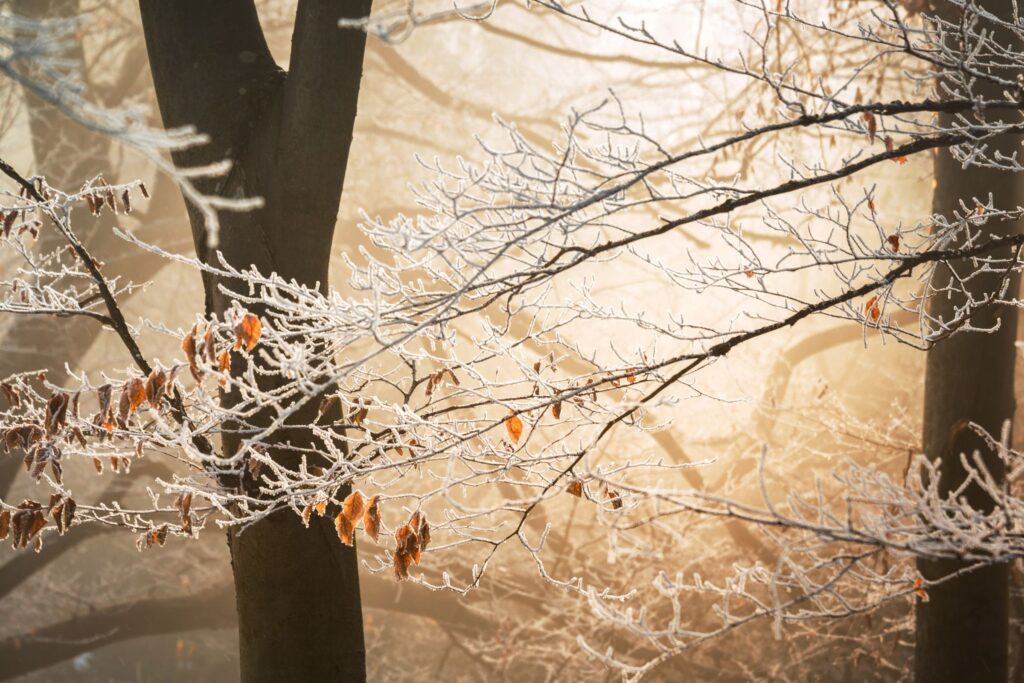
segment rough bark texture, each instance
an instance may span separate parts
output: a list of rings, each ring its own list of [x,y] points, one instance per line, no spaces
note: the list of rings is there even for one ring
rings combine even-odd
[[[353,130],[366,36],[337,28],[337,19],[368,14],[370,0],[299,0],[287,74],[276,65],[268,49],[252,0],[140,0],[144,30],[160,109],[166,127],[192,125],[210,136],[212,143],[175,154],[178,166],[198,165],[229,157],[235,163],[228,177],[205,182],[204,190],[228,196],[261,196],[266,206],[257,212],[222,215],[219,250],[234,267],[255,267],[309,285],[327,286],[329,256]],[[229,537],[239,622],[242,681],[363,681],[365,664],[356,556],[354,550],[339,543],[327,519],[315,519],[307,530],[293,513],[283,512]],[[208,313],[222,314],[229,304],[217,285],[238,286],[205,279]],[[194,211],[190,211],[194,241],[200,258],[213,262],[203,224]],[[289,430],[292,444],[311,443],[309,431]],[[315,419],[315,402],[292,423]],[[225,437],[224,448],[229,451],[237,445]],[[288,463],[288,455],[271,454]]]
[[[963,428],[966,420],[980,425],[994,435],[999,435],[1005,421],[1013,419],[1015,404],[1013,385],[1017,312],[1012,306],[981,310],[971,321],[982,329],[998,324],[1000,329],[992,334],[964,333],[940,342],[928,352],[926,365],[923,445],[928,458],[942,460],[941,490],[952,491],[964,481],[965,473],[958,456],[978,449],[991,473],[1000,481],[1005,476],[1002,462],[971,430]],[[920,683],[1005,682],[1008,676],[1008,565],[996,565],[929,589],[929,602],[918,601],[916,615],[915,677]],[[962,212],[960,201],[973,208],[973,197],[987,203],[990,192],[997,207],[1011,207],[1022,203],[1021,179],[1014,174],[973,168],[964,171],[948,152],[940,152],[935,161],[936,186],[933,201],[934,212],[948,216]],[[919,561],[918,568],[926,578],[934,579],[966,567],[959,561]],[[936,297],[929,302],[930,315],[951,320],[955,306],[963,305],[963,297]],[[955,273],[964,276],[974,268],[970,262],[958,262],[939,269],[935,284],[941,288]],[[999,287],[999,276],[972,279],[968,289],[978,297]],[[1021,225],[991,222],[983,228],[983,239],[1020,231]],[[978,509],[992,509],[992,500],[977,487],[970,487],[965,497]],[[1003,17],[1011,17],[1010,0],[986,0],[978,4]],[[1017,139],[999,143],[1005,151],[1020,144]],[[1018,278],[1012,278],[1009,293],[1019,290]],[[982,91],[987,98],[999,93]]]

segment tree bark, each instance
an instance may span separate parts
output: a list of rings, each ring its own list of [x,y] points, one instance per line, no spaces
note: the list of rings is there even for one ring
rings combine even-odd
[[[927,352],[924,407],[923,446],[928,458],[942,461],[940,488],[945,494],[961,486],[966,476],[959,454],[978,451],[997,482],[1006,478],[1002,461],[972,430],[964,428],[965,421],[974,422],[998,437],[1005,421],[1013,419],[1015,405],[1013,380],[1014,374],[1017,309],[1009,306],[984,308],[972,317],[973,325],[984,328],[1000,326],[994,334],[960,333],[940,342]],[[1008,676],[1008,565],[1001,563],[928,589],[929,600],[916,603],[915,678],[922,683],[1005,682]],[[959,205],[960,200],[972,211],[975,198],[986,204],[991,193],[997,208],[1013,207],[1022,203],[1021,180],[1016,174],[972,167],[966,170],[945,150],[935,160],[934,212],[948,217],[963,212]],[[956,308],[965,305],[965,295],[933,296],[927,305],[931,316],[950,321]],[[917,568],[926,579],[936,579],[969,566],[957,560],[920,561]],[[939,267],[933,284],[938,288],[973,271],[972,262],[957,262]],[[995,274],[959,283],[975,298],[991,293],[1000,287],[1000,276]],[[992,221],[979,228],[979,240],[1020,232],[1021,224]],[[993,500],[974,485],[964,495],[976,509],[992,510]],[[1011,0],[985,0],[977,4],[1003,18],[1011,18]],[[1019,138],[1000,140],[997,146],[1007,153],[1020,147]],[[997,88],[980,86],[976,92],[990,98],[1000,95]],[[1013,276],[1007,295],[1012,296],[1019,290],[1019,278]],[[951,119],[943,114],[939,125],[950,125]],[[1009,251],[997,256],[1010,257]]]
[[[167,127],[193,125],[212,139],[210,144],[174,153],[174,161],[180,168],[230,158],[234,167],[226,178],[203,181],[202,190],[228,196],[261,196],[265,206],[257,212],[222,214],[218,250],[233,267],[257,269],[326,290],[330,251],[354,125],[365,42],[365,34],[338,29],[338,18],[365,16],[370,10],[370,0],[299,0],[287,74],[276,65],[267,47],[252,0],[139,0],[160,112]],[[284,510],[248,528],[229,532],[239,625],[240,667],[243,681],[365,680],[365,662],[356,553],[339,542],[328,518],[314,518],[306,530],[296,515]],[[208,313],[223,314],[230,303],[218,286],[235,287],[239,284],[204,276]],[[201,217],[189,210],[198,257],[214,263]],[[314,443],[308,430],[290,429],[289,440],[293,445]],[[314,421],[316,406],[312,402],[293,422],[294,427]],[[237,444],[225,436],[224,448],[229,453]],[[290,456],[271,453],[288,465]]]

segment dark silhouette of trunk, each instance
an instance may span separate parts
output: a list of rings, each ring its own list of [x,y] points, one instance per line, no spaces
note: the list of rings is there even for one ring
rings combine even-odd
[[[978,451],[997,482],[1006,478],[1002,461],[972,430],[964,428],[965,421],[977,423],[998,438],[1005,421],[1013,419],[1015,404],[1013,386],[1017,313],[1014,307],[987,307],[974,315],[971,323],[984,329],[999,324],[999,330],[993,334],[961,333],[942,341],[928,351],[925,384],[923,446],[928,458],[942,460],[941,490],[946,493],[959,487],[966,478],[959,454]],[[1004,682],[1008,679],[1008,602],[1009,566],[1001,563],[928,589],[930,600],[917,602],[916,621],[915,674],[919,683]],[[986,204],[990,193],[997,207],[1006,208],[1022,204],[1021,179],[1015,174],[971,167],[966,170],[944,150],[935,159],[934,212],[947,216],[964,212],[959,205],[961,199],[971,212],[974,197]],[[957,560],[929,561],[918,561],[918,570],[928,579],[936,579],[969,566]],[[929,312],[933,317],[950,320],[956,307],[965,305],[965,296],[941,296],[929,300]],[[969,262],[955,262],[938,268],[934,286],[941,288],[955,276],[965,277],[975,267]],[[964,285],[974,297],[980,297],[1000,288],[1000,274],[974,278]],[[1021,231],[1020,224],[991,221],[980,229],[980,240]],[[993,500],[979,488],[972,485],[964,495],[976,509],[992,510]],[[1011,0],[985,0],[976,4],[1008,20],[1012,17]],[[998,146],[1007,154],[1019,148],[1019,139],[1003,139]],[[975,91],[990,99],[1001,94],[998,88],[981,86]],[[1008,297],[1018,291],[1020,282],[1015,275],[1010,282]],[[948,126],[950,119],[944,114],[939,121]]]
[[[256,267],[311,286],[327,287],[329,255],[353,130],[365,42],[363,33],[338,29],[338,18],[366,16],[371,0],[299,0],[287,74],[276,65],[267,46],[252,0],[140,0],[143,25],[157,97],[165,127],[192,125],[212,138],[210,144],[175,153],[174,160],[179,167],[200,165],[228,157],[235,164],[227,177],[202,181],[202,190],[226,196],[263,197],[265,204],[261,211],[223,214],[218,249],[234,267]],[[366,677],[356,553],[339,542],[328,519],[313,518],[307,530],[295,514],[284,511],[243,530],[229,532],[239,625],[240,663],[242,681],[358,681]],[[222,315],[229,303],[217,286],[238,287],[204,275],[207,312]],[[214,263],[202,220],[190,206],[194,242],[200,259]],[[309,430],[289,429],[289,441],[296,446],[313,443]],[[315,402],[292,421],[297,426],[315,421]],[[238,444],[225,436],[223,449],[230,453]],[[292,462],[290,455],[271,453],[286,465]]]

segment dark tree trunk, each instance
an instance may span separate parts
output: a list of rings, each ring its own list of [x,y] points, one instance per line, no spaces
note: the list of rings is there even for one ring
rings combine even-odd
[[[1017,311],[1012,307],[990,307],[976,313],[971,322],[982,329],[998,324],[1000,329],[993,334],[962,333],[940,342],[927,353],[923,434],[923,447],[929,459],[942,459],[941,491],[953,491],[966,479],[959,455],[977,450],[997,482],[1005,479],[1002,461],[972,430],[964,428],[965,421],[975,422],[998,438],[1005,421],[1014,418],[1014,376]],[[930,601],[918,601],[916,614],[915,677],[920,683],[1005,682],[1008,676],[1008,566],[1001,563],[928,589]],[[997,207],[1008,208],[1022,204],[1021,180],[1016,174],[973,168],[965,169],[944,150],[935,159],[934,212],[948,217],[962,212],[959,202],[973,209],[975,197],[986,204],[991,193]],[[919,561],[918,569],[927,579],[935,579],[965,568],[967,563],[952,561]],[[965,296],[942,296],[929,300],[930,315],[950,321],[956,307],[964,305]],[[939,268],[934,285],[942,288],[954,275],[965,276],[975,267],[969,262],[958,262]],[[999,289],[1000,275],[973,278],[966,287],[976,298]],[[983,239],[1021,231],[1020,224],[991,221],[981,229]],[[965,496],[976,509],[992,510],[993,500],[978,487],[970,487]],[[1000,17],[1011,18],[1011,0],[987,0],[977,3]],[[1020,147],[1019,139],[1003,139],[998,145],[1007,153]],[[996,88],[978,89],[988,100],[1001,94]],[[1019,278],[1011,279],[1009,297],[1019,290]],[[950,119],[944,116],[939,121],[948,126]]]
[[[234,267],[255,267],[309,285],[327,286],[329,256],[353,130],[366,36],[337,28],[338,18],[363,16],[369,13],[370,0],[299,0],[288,73],[280,70],[269,53],[252,0],[139,0],[159,106],[166,127],[192,125],[210,136],[212,143],[174,154],[175,164],[190,167],[229,157],[235,163],[227,178],[204,181],[202,189],[226,196],[263,196],[265,207],[253,213],[223,213],[218,249]],[[328,519],[315,518],[306,530],[296,515],[285,511],[229,536],[239,621],[240,665],[243,681],[358,681],[366,677],[356,553],[339,542]],[[222,314],[229,303],[217,285],[238,286],[205,278],[208,313]],[[202,219],[190,208],[194,241],[199,257],[212,262]],[[289,439],[294,445],[313,436],[289,429]],[[298,415],[294,423],[315,419],[315,415]],[[235,445],[226,437],[224,447],[229,452]]]

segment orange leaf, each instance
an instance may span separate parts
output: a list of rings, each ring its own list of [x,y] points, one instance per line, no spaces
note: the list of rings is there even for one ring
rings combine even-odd
[[[356,490],[349,494],[343,502],[342,512],[348,521],[353,525],[357,524],[363,513],[365,505],[364,499],[360,491]]]
[[[260,319],[255,314],[247,313],[235,327],[236,338],[235,351],[239,350],[244,346],[247,352],[251,352],[256,345],[260,338],[262,327]]]
[[[420,554],[418,536],[410,525],[406,524],[395,530],[396,549],[394,555],[394,567],[396,578],[400,581],[409,577],[408,570],[413,561],[418,562]],[[414,513],[413,521],[418,524],[418,513]]]
[[[560,419],[561,414],[561,410],[562,404],[560,400],[552,405],[552,415],[556,420]]]
[[[153,370],[147,379],[145,385],[146,398],[152,407],[157,408],[164,393],[167,379],[166,373],[161,370]]]
[[[572,479],[569,483],[566,490],[570,494],[578,498],[582,497],[583,490],[583,486],[581,481],[577,479]]]
[[[198,381],[201,377],[201,372],[197,363],[197,350],[195,336],[197,327],[194,325],[189,333],[185,335],[181,347],[185,355],[191,371],[193,375]]]
[[[363,528],[367,535],[377,542],[379,537],[380,523],[380,515],[378,503],[378,496],[373,496],[366,502],[366,506],[363,515]]]
[[[509,436],[513,444],[517,443],[522,435],[523,431],[523,425],[518,416],[512,414],[506,419],[504,423]]]
[[[871,321],[876,322],[880,319],[880,307],[877,305],[878,297],[873,295],[865,304],[864,309],[864,313],[869,317]]]
[[[340,541],[344,544],[349,546],[353,545],[354,525],[352,521],[347,517],[343,511],[338,513],[335,519],[335,526]]]
[[[125,389],[128,397],[128,403],[129,413],[135,413],[138,409],[147,398],[146,389],[146,384],[141,378],[133,378],[128,383]]]
[[[927,602],[929,599],[928,593],[924,590],[923,585],[923,580],[921,577],[917,577],[914,582],[914,591],[918,598],[924,602]]]

